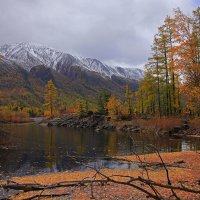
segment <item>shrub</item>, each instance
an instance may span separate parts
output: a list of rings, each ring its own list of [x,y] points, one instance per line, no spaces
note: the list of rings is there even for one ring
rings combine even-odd
[[[7,122],[5,123],[9,122],[18,123],[29,122],[32,120],[29,117],[28,113],[27,113],[23,111],[18,111],[20,110],[16,111],[11,110],[8,108],[0,108],[0,118],[1,122]]]

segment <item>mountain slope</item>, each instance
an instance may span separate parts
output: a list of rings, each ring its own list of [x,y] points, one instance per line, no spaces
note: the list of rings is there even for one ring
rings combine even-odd
[[[87,96],[95,97],[99,92],[99,91],[103,89],[108,90],[114,94],[120,96],[123,92],[124,94],[124,89],[126,84],[126,80],[119,77],[112,76],[112,79],[106,79],[100,76],[99,75],[98,73],[90,71],[85,71],[80,69],[80,67],[76,66],[67,69],[61,73],[58,72],[53,69],[49,68],[46,67],[42,65],[43,66],[36,66],[32,68],[30,72],[32,76],[39,79],[45,83],[43,84],[46,84],[48,80],[52,80],[54,82],[55,86],[61,90],[66,94],[73,96],[78,96],[89,97]],[[138,82],[134,80],[133,80],[129,82],[130,86],[134,89],[136,89]]]
[[[45,86],[48,80],[52,80],[58,89],[61,101],[71,98],[72,103],[75,99],[81,96],[94,102],[101,89],[109,90],[112,94],[119,96],[124,97],[124,92],[127,81],[134,91],[138,86],[138,82],[143,76],[143,72],[138,69],[131,69],[119,67],[114,67],[106,65],[96,59],[86,58],[82,58],[80,59],[69,54],[65,53],[46,47],[29,43],[20,43],[22,44],[10,45],[5,45],[0,48],[0,105],[3,105],[13,103],[28,105],[42,105],[43,101],[44,91]]]
[[[27,105],[37,105],[41,104],[42,100],[42,96],[43,88],[44,84],[38,79],[34,78],[31,74],[19,66],[15,63],[11,61],[1,57],[0,62],[0,105],[14,104]]]
[[[96,59],[84,58],[80,59],[67,53],[62,52],[54,49],[37,44],[29,43],[21,43],[17,44],[9,45],[7,44],[0,47],[0,53],[8,59],[13,60],[27,70],[30,71],[32,67],[39,65],[44,65],[57,71],[61,72],[67,68],[74,66],[79,66],[82,70],[96,72],[101,76],[105,78],[111,78],[112,76],[116,76],[127,79],[133,80],[139,80],[143,78],[143,71],[139,69],[135,68],[126,68],[109,66]]]
[[[12,104],[28,106],[38,106],[43,104],[44,90],[46,84],[48,80],[52,80],[58,89],[61,98],[63,97],[72,101],[81,96],[94,102],[98,94],[102,89],[106,89],[114,94],[119,96],[123,96],[126,80],[112,75],[112,79],[106,79],[100,76],[95,72],[80,70],[80,68],[76,66],[72,67],[72,69],[69,69],[62,73],[56,71],[43,65],[36,66],[32,68],[30,72],[24,69],[12,61],[1,57],[0,62],[0,105],[8,105]],[[132,80],[130,83],[133,88],[137,87],[137,81]]]

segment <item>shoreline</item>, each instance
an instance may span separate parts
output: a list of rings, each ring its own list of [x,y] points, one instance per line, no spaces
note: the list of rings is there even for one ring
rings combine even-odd
[[[194,152],[191,151],[187,152],[180,152],[160,153],[165,163],[169,164],[168,168],[170,176],[172,182],[177,185],[181,181],[190,181],[193,188],[200,189],[200,187],[197,183],[194,187],[194,185],[200,178],[200,156],[199,152]],[[91,171],[77,172],[67,172],[49,173],[40,175],[36,175],[20,177],[13,177],[11,180],[16,182],[20,184],[33,184],[35,183],[45,185],[50,185],[65,181],[76,181],[86,179],[90,179],[94,177],[95,171]],[[119,175],[136,177],[141,176],[142,167],[138,169],[103,169],[101,173],[111,176],[118,174]],[[152,180],[157,181],[161,183],[165,183],[166,179],[165,175],[165,171],[162,166],[149,166],[149,173]],[[136,190],[129,187],[123,187],[116,185],[116,190],[118,190],[118,195],[123,199],[127,198],[127,196],[134,195],[141,195],[142,198],[144,196]],[[153,163],[160,162],[159,157],[155,154],[148,154],[140,156],[142,161]],[[81,193],[82,199],[89,199],[87,192],[78,189],[77,187],[73,193],[72,191],[72,199],[77,199],[77,195],[79,196]],[[138,158],[133,155],[128,156],[118,156],[113,158],[116,158],[125,160],[127,159],[133,162],[138,162]],[[196,199],[200,198],[200,194],[193,194],[181,192],[179,195],[184,199],[183,197],[193,198]],[[26,194],[17,195],[17,198],[14,197],[14,199],[23,199],[32,196],[36,192],[26,192]],[[110,196],[110,185],[109,184],[107,192]],[[99,185],[96,190],[101,189]],[[111,183],[111,187],[115,187],[112,185]],[[57,192],[60,191],[58,188]]]
[[[197,155],[199,162],[200,160],[200,150],[198,151],[191,151],[173,152],[160,152],[160,154],[165,161],[165,162],[170,164],[174,163],[178,163],[178,162],[183,160],[182,158],[186,159],[186,161],[190,160],[191,162],[192,158],[190,156],[194,157],[195,154],[195,156]],[[39,177],[43,176],[45,177],[50,175],[54,175],[70,174],[83,173],[83,174],[92,172],[94,170],[80,171],[73,171],[67,170],[63,172],[52,172],[48,173],[31,175],[19,176],[15,176],[11,178],[15,180],[16,178],[20,180],[22,180],[30,177]],[[145,153],[147,154],[143,154],[139,155],[142,161],[155,162],[160,162],[160,158],[158,157],[156,153]],[[118,159],[122,161],[123,162],[127,162],[125,161],[131,162],[132,160],[133,164],[135,161],[136,163],[140,162],[137,157],[137,156],[133,154],[134,155],[116,156],[111,157],[111,159]],[[139,169],[115,169],[113,170],[122,171],[131,170],[136,171]],[[113,169],[104,169],[102,170],[108,171],[112,171]],[[198,164],[198,167],[200,167],[200,161]],[[193,161],[191,164],[193,165]],[[198,169],[199,171],[200,169],[200,168]],[[184,156],[189,156],[187,157]]]
[[[109,121],[108,116],[97,113],[90,113],[88,116],[81,117],[76,114],[70,114],[59,117],[56,117],[52,119],[47,119],[43,117],[30,118],[31,122],[9,123],[0,123],[0,125],[24,125],[35,124],[40,126],[57,127],[62,127],[79,129],[92,130],[97,133],[101,133],[103,131],[118,131],[123,133],[136,134],[155,134],[161,136],[168,136],[175,139],[200,139],[200,119],[197,121],[195,126],[191,125],[190,122],[193,119],[187,120],[183,119],[179,117],[170,117],[142,119],[143,118],[136,118],[128,120]]]
[[[186,139],[195,138],[200,138],[200,125],[197,125],[197,127],[190,126],[190,120],[186,120],[180,117],[175,117],[151,118],[147,119],[139,118],[134,118],[130,120],[126,120],[110,121],[108,116],[97,113],[91,113],[83,117],[76,114],[70,114],[58,117],[51,119],[47,119],[44,117],[40,117],[30,118],[30,121],[26,122],[11,122],[5,123],[1,122],[0,125],[7,125],[5,124],[14,125],[19,125],[36,124],[41,126],[58,127],[62,127],[84,129],[88,129],[93,130],[97,133],[106,130],[114,131],[118,131],[126,133],[155,133],[160,136],[167,135],[177,139],[182,138]],[[200,120],[197,122],[200,123]],[[162,124],[166,123],[166,125]]]
[[[61,127],[79,128],[84,129],[91,129],[98,133],[104,130],[120,131],[126,133],[155,133],[161,136],[166,135],[175,138],[200,138],[200,126],[198,125],[193,127],[190,123],[190,120],[183,119],[179,117],[170,117],[142,119],[143,118],[134,118],[130,120],[126,120],[110,121],[108,116],[97,113],[92,113],[86,116],[82,117],[75,115],[67,115],[48,120],[46,119],[41,122],[42,125]],[[199,122],[200,124],[200,119]]]

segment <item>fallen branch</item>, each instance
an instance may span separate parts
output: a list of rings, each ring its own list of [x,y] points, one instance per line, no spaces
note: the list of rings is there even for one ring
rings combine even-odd
[[[72,181],[64,181],[49,185],[44,185],[36,183],[22,184],[13,181],[1,182],[0,184],[3,189],[8,190],[16,190],[20,192],[15,196],[35,191],[34,195],[23,200],[30,200],[36,198],[53,197],[69,195],[69,191],[66,193],[58,194],[54,193],[50,194],[46,194],[47,191],[52,189],[53,190],[57,188],[67,188],[72,187],[73,191],[78,187],[86,186],[90,188],[91,198],[95,198],[94,196],[95,194],[93,189],[94,185],[100,187],[107,184],[112,184],[123,185],[131,187],[147,195],[147,197],[158,200],[159,199],[165,199],[162,193],[163,190],[159,189],[165,189],[172,192],[169,198],[174,197],[178,200],[180,199],[176,192],[180,191],[190,193],[196,194],[200,194],[200,190],[195,189],[184,186],[183,183],[176,185],[172,184],[167,166],[160,154],[156,149],[154,149],[161,161],[160,165],[164,168],[166,175],[167,182],[165,183],[156,182],[150,179],[149,172],[146,163],[145,164],[138,154],[136,156],[143,170],[146,174],[146,176],[140,176],[135,177],[126,175],[124,176],[119,174],[108,176],[100,169],[95,168],[88,165],[80,161],[77,161],[76,157],[68,156],[72,159],[77,163],[83,165],[89,169],[93,170],[96,173],[91,177],[86,177],[82,180]]]
[[[38,198],[45,198],[52,197],[50,198],[55,197],[59,197],[63,196],[70,195],[70,193],[62,193],[60,194],[37,194],[27,198],[22,199],[25,200],[31,200],[36,198],[40,199]]]

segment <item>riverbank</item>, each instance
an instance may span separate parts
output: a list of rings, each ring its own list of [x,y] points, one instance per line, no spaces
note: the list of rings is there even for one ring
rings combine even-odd
[[[52,189],[47,189],[41,193],[41,191],[31,192],[27,192],[20,194],[16,196],[12,196],[11,199],[21,200],[24,199],[31,199],[34,195],[39,194],[44,195],[55,194],[59,195],[66,194],[62,199],[94,199],[146,199],[146,195],[136,189],[129,186],[112,183],[106,184],[94,184],[91,192],[91,184],[88,184],[81,186],[61,187]],[[171,183],[175,186],[180,187],[183,185],[188,188],[195,190],[200,190],[200,154],[197,152],[178,152],[174,153],[161,153],[162,158],[166,165],[167,166]],[[94,180],[94,177],[96,180],[105,179],[99,175],[95,176],[96,172],[91,170],[86,172],[69,172],[48,174],[32,176],[22,177],[16,177],[11,180],[19,184],[39,184],[48,186],[63,182],[69,182],[84,180]],[[151,180],[158,183],[162,184],[166,184],[167,182],[166,172],[162,166],[156,165],[154,163],[161,163],[161,161],[156,154],[148,154],[140,157],[142,162],[154,164],[155,165],[149,165],[148,170],[148,174]],[[138,170],[130,169],[111,169],[113,170],[103,169],[101,172],[107,176],[112,177],[118,181],[126,181],[127,176],[136,177],[140,176],[144,178],[148,178],[145,172],[141,166]],[[200,199],[200,194],[193,194],[193,193],[175,190],[177,195],[182,199]],[[122,159],[126,162],[126,160],[132,161],[134,163],[139,161],[136,156],[121,156],[117,159]],[[166,197],[170,195],[170,190],[166,189],[161,189],[160,190],[158,186],[157,189],[162,195]],[[141,185],[141,183],[136,182],[136,184],[144,189],[151,191],[145,184]],[[50,198],[40,198],[43,199],[52,199]]]
[[[200,119],[191,120],[187,120],[176,117],[172,117],[154,118],[146,119],[136,118],[129,120],[111,121],[108,116],[103,115],[98,113],[91,113],[85,117],[81,117],[75,114],[66,115],[61,117],[48,120],[44,120],[42,123],[43,125],[63,127],[68,127],[79,128],[88,129],[86,128],[92,129],[98,132],[105,130],[115,130],[124,132],[135,133],[152,133],[160,135],[167,135],[171,136],[175,138],[181,138],[200,137]]]

